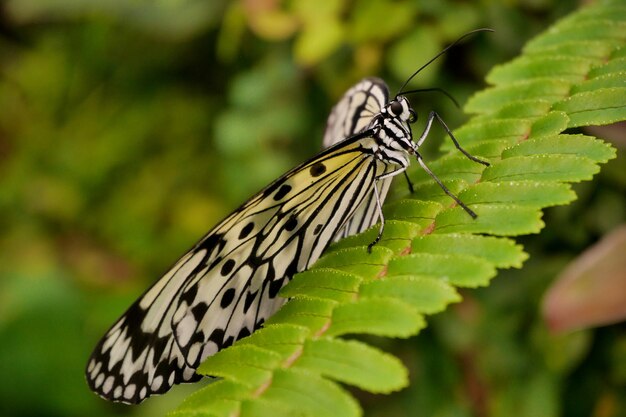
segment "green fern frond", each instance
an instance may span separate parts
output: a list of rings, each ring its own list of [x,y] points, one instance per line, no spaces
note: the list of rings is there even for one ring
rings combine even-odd
[[[492,162],[487,168],[468,160],[447,145],[448,154],[430,164],[433,171],[479,215],[473,220],[460,207],[450,206],[450,200],[426,174],[416,169],[410,173],[416,184],[415,193],[392,202],[384,207],[387,221],[383,238],[369,255],[366,248],[378,231],[374,228],[336,243],[311,269],[296,276],[280,293],[292,299],[260,330],[206,360],[197,372],[223,378],[192,394],[171,416],[357,416],[362,413],[358,404],[338,383],[349,384],[374,393],[389,393],[408,385],[407,371],[398,359],[364,343],[338,338],[349,333],[405,338],[415,335],[426,325],[424,316],[442,311],[447,305],[461,300],[456,288],[486,286],[501,268],[519,268],[527,257],[520,246],[507,237],[539,232],[543,228],[542,208],[570,203],[576,197],[569,184],[592,179],[601,164],[616,156],[614,149],[600,140],[581,134],[564,133],[566,129],[626,121],[626,6],[611,2],[583,9],[567,17],[527,44],[521,57],[493,69],[486,79],[492,86],[470,98],[465,110],[476,115],[455,134],[471,153]]]

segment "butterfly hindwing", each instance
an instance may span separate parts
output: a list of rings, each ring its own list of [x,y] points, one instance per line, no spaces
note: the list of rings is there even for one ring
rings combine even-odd
[[[349,89],[332,109],[329,115],[323,138],[323,144],[324,148],[330,147],[349,137],[367,129],[371,124],[375,116],[379,115],[382,109],[387,103],[389,99],[389,91],[385,82],[378,78],[371,77],[361,81]]]
[[[348,90],[332,110],[327,121],[323,142],[324,147],[330,147],[344,139],[365,130],[371,126],[376,116],[380,114],[382,109],[389,102],[389,91],[385,82],[377,78],[366,78]],[[377,198],[372,189],[351,218],[334,238],[335,241],[361,232],[376,224],[379,218],[377,203]],[[391,184],[391,178],[378,180],[379,193],[378,200],[382,203],[385,199]]]

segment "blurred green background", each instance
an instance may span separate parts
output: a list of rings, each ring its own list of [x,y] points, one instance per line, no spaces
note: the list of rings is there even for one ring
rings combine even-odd
[[[488,69],[517,55],[525,41],[580,5],[572,0],[451,1],[332,0],[327,2],[262,0],[223,1],[215,0],[7,0],[0,9],[0,416],[162,416],[199,386],[185,385],[135,407],[105,403],[88,390],[82,373],[89,353],[106,329],[147,286],[222,217],[271,180],[319,150],[327,113],[346,88],[364,76],[382,76],[394,90],[419,66],[464,32],[480,27],[495,28],[496,34],[479,34],[433,64],[411,84],[417,87],[444,87],[461,102],[485,84],[481,81]],[[504,271],[489,288],[465,292],[466,301],[431,319],[428,330],[407,341],[380,340],[376,343],[400,356],[411,370],[412,386],[388,397],[357,393],[367,416],[626,416],[626,334],[623,323],[561,336],[550,335],[540,315],[540,301],[548,285],[570,260],[626,219],[626,172],[622,141],[618,159],[611,161],[593,181],[576,187],[581,198],[571,206],[548,210],[543,234],[522,239],[532,257],[521,271]],[[466,117],[442,95],[424,94],[413,100],[420,115],[435,108],[451,126],[458,126]],[[432,153],[444,135],[436,131],[428,145]]]

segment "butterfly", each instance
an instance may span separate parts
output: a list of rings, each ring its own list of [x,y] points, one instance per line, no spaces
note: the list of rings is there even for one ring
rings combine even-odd
[[[305,270],[315,262],[330,243],[380,223],[377,239],[368,246],[369,250],[378,242],[384,231],[383,202],[393,177],[404,173],[413,157],[445,191],[474,218],[475,213],[446,188],[424,163],[419,150],[435,119],[442,124],[458,149],[475,161],[489,165],[464,151],[436,112],[430,112],[423,133],[414,142],[411,127],[417,117],[406,97],[399,92],[392,100],[386,85],[381,79],[367,78],[348,90],[331,112],[324,136],[325,150],[286,173],[251,198],[212,229],[164,275],[129,307],[100,340],[87,363],[86,376],[89,387],[103,398],[124,403],[138,403],[152,395],[164,393],[175,384],[195,381],[201,378],[195,371],[204,359],[255,331],[287,300],[278,296],[279,290],[298,272]],[[427,64],[411,76],[401,89]]]

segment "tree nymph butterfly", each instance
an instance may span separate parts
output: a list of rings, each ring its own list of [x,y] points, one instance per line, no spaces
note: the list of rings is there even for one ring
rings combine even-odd
[[[378,236],[368,249],[378,242],[384,232],[384,219],[381,207],[393,177],[405,172],[413,156],[444,191],[472,217],[477,215],[445,187],[424,162],[419,151],[435,119],[442,125],[458,149],[470,159],[488,165],[464,151],[438,114],[430,112],[422,135],[413,141],[411,126],[418,118],[404,94],[420,90],[402,91],[409,81],[427,65],[469,34],[466,34],[419,69],[406,81],[396,96],[390,100],[387,86],[382,80],[371,78],[359,82],[346,93],[331,112],[324,137],[325,150],[285,174],[251,198],[211,230],[124,313],[97,344],[87,364],[86,375],[89,387],[105,399],[127,403],[139,403],[151,395],[164,393],[175,384],[196,381],[202,377],[194,372],[204,359],[259,328],[286,300],[277,296],[278,292],[295,274],[311,266],[331,242],[367,229],[379,221],[380,225]]]

